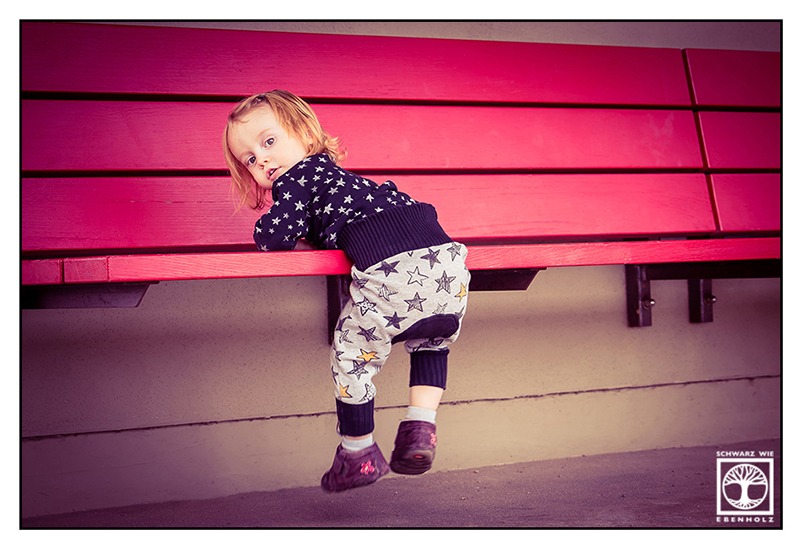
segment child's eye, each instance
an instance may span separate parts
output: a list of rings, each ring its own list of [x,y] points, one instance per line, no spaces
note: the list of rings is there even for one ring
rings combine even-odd
[[[245,164],[248,167],[252,166],[255,162],[255,157],[253,156],[251,156],[246,159]]]
[[[265,140],[265,146],[272,146],[275,142],[275,138],[271,137]]]

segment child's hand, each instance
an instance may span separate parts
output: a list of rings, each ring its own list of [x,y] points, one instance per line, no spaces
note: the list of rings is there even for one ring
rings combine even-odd
[[[315,249],[315,247],[307,241],[304,239],[299,239],[296,243],[295,251],[296,250],[311,250]]]

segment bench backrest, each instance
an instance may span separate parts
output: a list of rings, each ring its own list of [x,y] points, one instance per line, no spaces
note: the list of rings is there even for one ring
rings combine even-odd
[[[260,32],[69,23],[23,22],[22,27],[22,258],[128,252],[254,250],[251,233],[257,214],[249,210],[236,211],[219,142],[226,115],[238,98],[273,88],[286,88],[310,101],[329,132],[341,136],[350,152],[343,166],[378,181],[392,179],[420,200],[436,204],[444,227],[454,238],[469,242],[537,242],[780,232],[780,61],[777,53],[590,46]]]

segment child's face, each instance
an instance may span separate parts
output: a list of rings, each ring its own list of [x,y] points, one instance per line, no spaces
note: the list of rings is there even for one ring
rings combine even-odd
[[[228,144],[232,153],[248,170],[258,185],[268,190],[272,189],[274,181],[309,154],[309,145],[300,139],[287,133],[276,118],[272,109],[264,105],[249,114],[241,121],[234,124],[228,137]]]

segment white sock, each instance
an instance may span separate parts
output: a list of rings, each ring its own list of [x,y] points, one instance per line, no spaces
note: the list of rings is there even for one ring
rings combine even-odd
[[[429,422],[435,425],[435,421],[437,412],[436,410],[412,406],[409,406],[405,418],[402,420],[416,420]]]
[[[345,450],[354,452],[363,450],[373,445],[373,436],[374,435],[370,434],[363,438],[358,439],[354,439],[342,437],[341,445]]]

